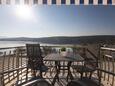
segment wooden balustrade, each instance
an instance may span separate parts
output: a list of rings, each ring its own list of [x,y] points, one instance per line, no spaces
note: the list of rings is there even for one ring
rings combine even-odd
[[[21,67],[25,67],[26,65],[26,57],[23,57],[23,51],[22,53],[21,49],[25,48],[21,46],[22,47],[12,47],[4,48],[0,48],[1,52],[3,52],[3,53],[0,57],[0,62],[1,60],[0,65],[0,69],[1,67],[0,72],[0,77],[1,75],[0,80],[1,78],[0,83],[2,86],[6,86],[9,82],[10,84],[13,80],[17,79],[18,80],[20,75],[23,75],[24,72],[23,69],[19,70],[14,70]]]
[[[115,76],[115,59],[113,55],[112,54],[114,51],[115,53],[115,48],[113,48],[101,47],[100,50],[100,57],[99,61],[100,59],[100,64],[99,69],[102,73],[101,78],[102,76],[101,81],[105,83],[106,82],[107,82],[106,85],[115,86],[114,80]]]
[[[14,80],[19,80],[23,79],[19,77],[24,76],[26,77],[26,80],[28,80],[28,75],[30,71],[27,67],[26,69],[27,60],[25,48],[25,46],[20,46],[22,47],[12,47],[4,48],[0,48],[0,50],[3,50],[3,54],[0,57],[1,62],[0,65],[1,69],[0,70],[0,83],[2,86],[6,86]],[[103,82],[107,82],[105,81],[109,82],[106,84],[111,84],[109,85],[113,86],[115,85],[114,81],[115,75],[115,59],[113,55],[113,54],[115,51],[115,49],[113,48],[109,48],[101,47],[100,50],[99,55],[95,55],[92,51],[87,48],[89,47],[83,46],[84,47],[79,46],[81,47],[74,46],[75,47],[77,48],[75,49],[79,49],[75,52],[79,53],[84,56],[84,58],[88,57],[87,54],[91,55],[91,59],[92,58],[96,61],[97,65],[98,69],[97,67],[98,71],[97,74],[100,79],[101,77],[101,81]],[[49,45],[50,49],[59,48],[61,49],[62,46],[50,46]],[[63,46],[65,47],[70,48],[74,47],[72,46]],[[40,47],[43,49],[43,46]],[[81,52],[78,52],[79,51]]]

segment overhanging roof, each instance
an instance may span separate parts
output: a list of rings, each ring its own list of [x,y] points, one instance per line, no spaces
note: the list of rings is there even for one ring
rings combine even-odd
[[[3,5],[19,5],[17,4],[26,5],[54,5],[52,4],[57,5],[63,5],[61,4],[68,5],[115,5],[115,0],[0,0],[0,4]]]

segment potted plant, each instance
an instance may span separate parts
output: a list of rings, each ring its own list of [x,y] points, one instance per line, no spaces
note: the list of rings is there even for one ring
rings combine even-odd
[[[67,48],[63,47],[62,46],[61,51],[62,56],[66,56],[66,49]]]
[[[62,53],[64,51],[66,51],[66,49],[67,48],[63,47],[61,49]]]

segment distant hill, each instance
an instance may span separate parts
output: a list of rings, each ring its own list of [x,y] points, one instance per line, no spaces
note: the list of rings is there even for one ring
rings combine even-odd
[[[0,41],[31,41],[44,43],[55,44],[80,44],[95,43],[104,43],[111,44],[115,44],[115,35],[98,35],[96,36],[80,36],[70,37],[62,36],[54,37],[50,37],[36,38],[29,38],[25,37],[13,38],[0,38]]]

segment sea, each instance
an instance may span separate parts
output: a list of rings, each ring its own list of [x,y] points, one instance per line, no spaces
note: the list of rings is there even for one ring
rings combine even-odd
[[[40,42],[25,41],[0,41],[0,48],[15,47],[24,46],[27,44],[38,43]],[[52,45],[54,44],[50,44],[40,43],[41,46],[45,45],[44,46]]]
[[[0,48],[14,47],[23,46],[25,46],[27,44],[38,43],[42,46],[71,46],[71,44],[50,44],[37,42],[29,41],[0,41]]]
[[[20,46],[24,46],[25,44],[25,42],[19,41],[0,41],[0,48],[13,47]]]
[[[40,42],[27,41],[0,41],[0,52],[5,50],[7,50],[2,48],[14,47],[25,46],[27,44],[38,43]],[[56,44],[52,44],[40,43],[41,46],[65,46],[65,43],[64,45]],[[69,47],[67,50],[71,51],[71,49]],[[59,50],[59,48],[56,49]],[[67,44],[66,46],[68,46]],[[70,46],[70,45],[69,44],[69,46]]]

